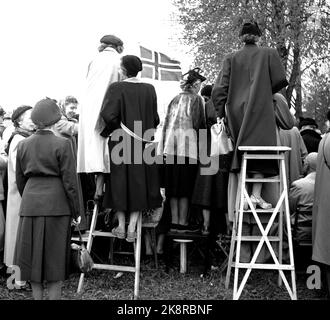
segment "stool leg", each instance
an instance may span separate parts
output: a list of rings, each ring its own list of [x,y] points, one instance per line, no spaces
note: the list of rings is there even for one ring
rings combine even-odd
[[[187,254],[186,243],[180,243],[180,273],[186,273],[187,269]]]
[[[154,254],[155,268],[158,269],[158,264],[157,249],[157,245],[156,232],[156,228],[154,227],[152,228],[151,229],[151,238],[152,246]]]
[[[139,215],[137,222],[137,237],[136,241],[135,260],[135,275],[134,294],[134,298],[135,300],[138,299],[139,293],[140,270],[141,247],[141,243],[142,223],[142,215],[140,212]]]

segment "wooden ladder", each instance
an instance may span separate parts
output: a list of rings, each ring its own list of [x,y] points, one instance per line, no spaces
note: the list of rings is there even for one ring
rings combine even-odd
[[[134,293],[134,300],[138,299],[139,293],[140,269],[141,247],[142,219],[142,215],[140,212],[137,222],[137,238],[134,243],[134,248],[135,266],[129,266],[109,264],[94,264],[92,269],[97,269],[113,271],[122,272],[135,272]],[[91,252],[94,237],[102,237],[115,238],[115,236],[110,232],[95,231],[98,213],[98,204],[99,203],[95,202],[89,234],[88,233],[87,248],[88,252]],[[84,278],[85,274],[81,272],[77,292],[80,293],[83,287]]]
[[[252,269],[275,270],[279,270],[278,283],[279,287],[284,282],[286,288],[292,300],[297,299],[293,250],[288,197],[288,191],[285,162],[285,152],[290,151],[290,147],[266,147],[241,146],[237,148],[244,153],[242,161],[240,179],[240,199],[239,210],[236,210],[234,219],[225,286],[229,287],[231,268],[235,269],[234,276],[233,299],[238,300],[248,279]],[[249,195],[245,184],[254,182],[271,183],[280,183],[278,202],[275,207],[269,210],[255,209]],[[247,169],[247,161],[251,159],[272,160],[279,160],[280,172],[279,179],[274,178],[252,179],[246,177]],[[252,214],[256,222],[261,233],[261,236],[242,235],[243,217],[244,214]],[[254,241],[258,243],[250,263],[240,263],[241,241]],[[274,263],[255,263],[264,244],[268,247]],[[283,251],[283,241],[284,223],[286,228],[289,251],[289,264],[282,263]],[[269,232],[275,220],[278,216],[278,235],[270,237]],[[258,213],[263,214],[270,214],[266,229],[262,226]],[[239,269],[247,269],[239,286],[238,285]],[[279,242],[278,258],[270,242]],[[290,271],[291,275],[291,287],[286,277],[283,271]],[[244,200],[246,200],[249,206],[248,210],[244,210]],[[283,216],[285,221],[283,222]]]

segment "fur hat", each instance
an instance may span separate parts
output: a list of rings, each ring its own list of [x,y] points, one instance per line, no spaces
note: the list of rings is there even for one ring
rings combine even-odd
[[[31,118],[35,125],[40,129],[54,124],[60,120],[62,116],[61,113],[60,109],[54,100],[50,99],[51,98],[46,98],[37,102],[31,114]]]

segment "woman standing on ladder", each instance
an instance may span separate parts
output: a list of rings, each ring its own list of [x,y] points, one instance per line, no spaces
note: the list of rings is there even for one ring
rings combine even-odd
[[[261,32],[256,22],[248,22],[243,25],[240,34],[241,40],[244,44],[243,48],[225,57],[222,70],[217,79],[212,95],[212,99],[217,112],[217,116],[221,118],[226,115],[230,132],[235,143],[235,148],[231,168],[231,172],[236,174],[240,172],[242,154],[238,151],[239,146],[277,146],[275,116],[273,102],[273,94],[279,91],[288,84],[281,61],[276,49],[257,47]],[[258,179],[268,176],[276,176],[278,172],[276,161],[249,160],[247,171],[254,178]],[[273,206],[261,197],[262,183],[258,182],[252,185],[251,200],[254,206],[264,209],[269,209]],[[235,206],[237,186],[236,177],[232,173],[229,180],[229,215],[232,220]],[[245,209],[247,209],[247,203],[244,203]]]

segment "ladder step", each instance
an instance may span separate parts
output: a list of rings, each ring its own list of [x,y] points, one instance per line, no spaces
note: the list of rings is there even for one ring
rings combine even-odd
[[[104,264],[94,264],[93,267],[93,269],[98,269],[114,271],[131,272],[135,272],[136,270],[136,268],[135,267],[127,266],[114,265]]]
[[[245,154],[244,157],[246,159],[253,159],[270,160],[281,160],[285,159],[285,158],[284,154]]]
[[[294,265],[290,265],[280,264],[279,265],[275,264],[260,264],[242,263],[234,263],[233,262],[232,267],[240,268],[253,269],[258,269],[277,270],[289,270],[294,271]]]
[[[280,179],[268,178],[248,178],[244,180],[247,182],[253,182],[251,183],[260,182],[265,183],[270,182],[274,183],[275,181],[276,183],[280,182]]]
[[[273,213],[275,208],[270,208],[272,209],[265,209],[267,210],[263,209],[257,209],[255,210],[257,214],[258,213]],[[242,210],[246,213],[252,213],[252,210]]]
[[[92,233],[93,236],[108,237],[116,237],[110,232],[95,231],[93,232]]]
[[[237,148],[241,151],[264,151],[281,152],[290,151],[291,149],[290,147],[280,146],[240,146]]]
[[[241,236],[241,240],[244,241],[260,241],[262,238],[262,236]],[[268,236],[269,241],[280,241],[280,238],[277,236]],[[235,239],[237,242],[238,237],[236,235]]]

